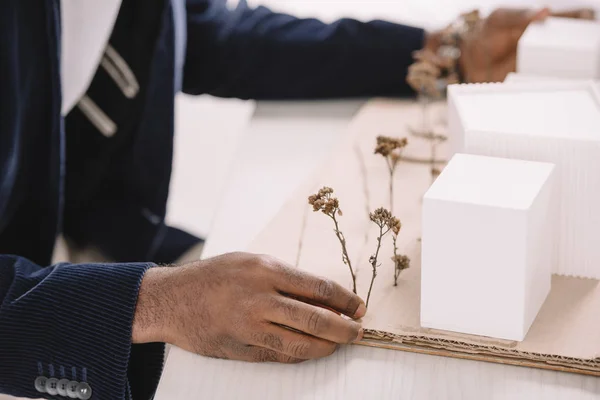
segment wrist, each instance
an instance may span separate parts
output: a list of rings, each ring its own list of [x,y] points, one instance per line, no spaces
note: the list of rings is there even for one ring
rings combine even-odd
[[[138,294],[138,299],[134,316],[132,328],[132,343],[136,344],[161,342],[170,343],[172,338],[176,332],[172,331],[174,325],[171,320],[175,318],[174,310],[173,281],[174,275],[179,268],[167,267],[155,267],[149,269],[143,277]]]

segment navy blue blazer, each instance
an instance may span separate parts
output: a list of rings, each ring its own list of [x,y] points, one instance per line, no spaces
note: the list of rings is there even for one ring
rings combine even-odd
[[[177,19],[176,0],[124,0],[105,59],[125,71],[99,67],[84,99],[65,118],[61,117],[60,66],[60,0],[1,0],[0,5],[0,393],[26,397],[63,398],[69,381],[84,399],[92,389],[94,399],[152,399],[161,372],[163,344],[131,345],[131,328],[139,285],[146,270],[156,263],[171,262],[200,239],[167,226],[164,221],[172,160],[174,97],[179,88],[178,72],[182,72],[182,92],[248,99],[306,99],[340,97],[396,96],[411,93],[404,80],[413,51],[423,46],[424,30],[380,21],[364,23],[347,18],[328,25],[314,19],[299,19],[262,8],[250,9],[244,4],[231,11],[222,0],[187,0],[184,20]],[[50,265],[56,235],[62,234],[79,245],[95,245],[119,264]],[[177,38],[187,31],[183,72],[177,60]]]

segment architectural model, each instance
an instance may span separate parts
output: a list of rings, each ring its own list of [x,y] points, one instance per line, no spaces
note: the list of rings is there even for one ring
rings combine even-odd
[[[426,194],[423,202],[421,300],[421,326],[426,327],[512,340],[523,341],[550,290],[552,267],[555,262],[555,220],[547,217],[553,210],[553,164],[461,154],[456,154]]]
[[[556,209],[548,216],[557,220],[558,240],[558,262],[553,272],[563,275],[600,279],[600,247],[598,243],[600,220],[600,124],[600,102],[596,85],[588,82],[567,82],[554,83],[459,85],[449,88],[449,134],[453,153],[458,152],[498,157],[554,163],[557,167]]]
[[[559,78],[590,79],[600,78],[600,24],[596,21],[580,20],[564,18],[549,18],[545,21],[531,24],[526,30],[519,41],[517,53],[517,72],[526,74],[535,75],[551,76]]]
[[[421,326],[421,299],[427,301],[427,268],[430,240],[426,215],[431,209],[430,199],[437,189],[425,196],[431,186],[430,163],[400,162],[394,175],[394,213],[402,218],[402,228],[396,244],[400,253],[411,259],[411,265],[394,281],[395,264],[391,256],[395,247],[390,237],[383,240],[377,268],[378,277],[373,286],[367,314],[363,320],[366,335],[359,344],[389,349],[596,375],[600,377],[600,317],[600,286],[596,280],[553,275],[550,292],[534,319],[534,315],[547,287],[547,273],[532,260],[523,261],[524,253],[543,256],[553,248],[535,243],[531,237],[523,237],[521,243],[526,250],[518,249],[513,238],[502,237],[508,247],[498,244],[486,255],[480,254],[481,268],[462,278],[468,282],[487,282],[488,291],[493,291],[495,285],[504,284],[504,310],[517,310],[522,304],[523,330],[533,321],[523,341],[499,337],[522,338],[514,332],[500,332],[500,328],[486,331],[489,336],[476,335]],[[379,154],[372,154],[376,137],[382,134],[398,137],[407,135],[406,126],[416,125],[421,117],[419,105],[409,102],[376,100],[369,103],[354,120],[330,159],[314,178],[302,186],[248,249],[253,252],[271,254],[305,271],[332,279],[352,290],[353,280],[340,255],[340,242],[332,230],[332,221],[321,213],[310,212],[315,207],[306,203],[307,196],[325,186],[333,188],[343,207],[342,228],[356,278],[357,293],[363,296],[369,292],[372,272],[369,262],[380,228],[370,220],[369,212],[389,203],[389,174],[387,166]],[[520,182],[528,188],[511,188],[511,183],[499,178],[500,174],[508,174],[508,170],[493,168],[478,162],[477,168],[489,175],[481,187],[502,192],[499,201],[519,203],[529,218],[518,224],[517,210],[508,210],[511,221],[498,221],[498,232],[487,226],[485,234],[523,235],[525,223],[531,233],[540,231],[540,213],[550,222],[560,223],[560,216],[544,211],[543,199],[548,197],[543,177],[551,167],[540,166],[537,176],[532,172],[538,164],[528,163],[533,169],[527,173],[519,167],[512,173],[527,176],[512,177],[515,185]],[[467,287],[458,279],[462,264],[476,253],[484,238],[469,238],[460,235],[478,236],[467,229],[468,220],[461,220],[447,239],[449,244],[463,246],[460,258],[446,259],[447,273],[456,272],[451,279],[439,278],[448,287],[439,293],[437,301],[450,301]],[[426,141],[411,140],[403,155],[427,160],[431,148]],[[506,315],[493,308],[491,293],[477,294],[471,289],[473,303],[487,301],[489,314],[506,319]],[[439,175],[435,184],[451,180],[455,188],[461,177],[452,177],[452,164]],[[526,294],[538,296],[534,299],[518,295],[516,282],[529,285]],[[439,148],[440,156],[447,160],[451,154],[445,141]],[[555,183],[562,184],[561,168],[557,165],[554,170]],[[442,112],[443,104],[434,104],[431,111]],[[463,237],[473,243],[460,243],[454,236]],[[484,217],[493,219],[493,210],[487,210]],[[587,122],[583,120],[571,124],[576,128]],[[591,172],[600,170],[595,164],[588,167]],[[505,319],[514,329],[518,322]],[[515,283],[500,279],[510,275]],[[453,320],[460,322],[461,315],[455,313]],[[488,105],[481,108],[489,118]],[[536,245],[549,248],[534,251]],[[497,259],[505,261],[504,265],[495,264]],[[514,197],[509,194],[513,189],[518,192]],[[500,118],[506,115],[494,109]],[[590,151],[597,146],[587,146]]]

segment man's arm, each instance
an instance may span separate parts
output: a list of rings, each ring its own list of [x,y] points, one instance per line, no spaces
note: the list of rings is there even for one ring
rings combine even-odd
[[[21,257],[0,255],[0,392],[20,397],[46,398],[50,395],[36,390],[36,380],[39,376],[89,384],[95,399],[149,399],[156,388],[162,367],[164,348],[162,344],[131,345],[132,326],[141,281],[150,264],[59,264],[45,269]]]
[[[350,19],[343,19],[331,24],[326,24],[315,19],[301,19],[273,12],[263,7],[252,9],[242,3],[236,10],[229,10],[223,0],[187,0],[188,39],[183,91],[190,94],[208,93],[216,96],[261,99],[391,96],[411,94],[411,90],[405,82],[407,68],[413,62],[412,53],[424,46],[425,32],[421,29],[380,21],[365,23]]]
[[[202,355],[255,362],[271,361],[293,363],[329,355],[340,345],[362,339],[363,331],[359,322],[350,319],[361,319],[366,313],[365,304],[359,297],[336,283],[301,272],[272,257],[241,253],[230,254],[179,266],[150,268],[151,264],[63,264],[42,268],[20,257],[0,255],[0,392],[20,397],[57,398],[47,388],[53,389],[44,378],[53,379],[55,386],[61,379],[88,384],[82,388],[93,391],[93,400],[146,400],[152,398],[160,376],[165,342]]]

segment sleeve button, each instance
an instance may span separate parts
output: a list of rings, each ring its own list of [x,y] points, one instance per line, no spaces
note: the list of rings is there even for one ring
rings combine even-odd
[[[85,382],[81,382],[78,387],[77,390],[78,398],[81,400],[87,400],[91,398],[92,394],[92,390],[90,386]]]
[[[53,378],[49,378],[46,382],[46,393],[53,396],[58,394],[57,386],[58,380],[59,379]]]
[[[36,378],[34,385],[36,390],[41,393],[45,393],[46,391],[46,386],[47,378],[44,376],[40,376]]]
[[[68,383],[67,390],[67,396],[70,398],[77,399],[78,397],[78,390],[79,382],[75,381],[71,381]]]
[[[65,397],[69,396],[68,395],[68,388],[70,381],[67,379],[62,379],[58,381],[57,386],[58,395]]]

